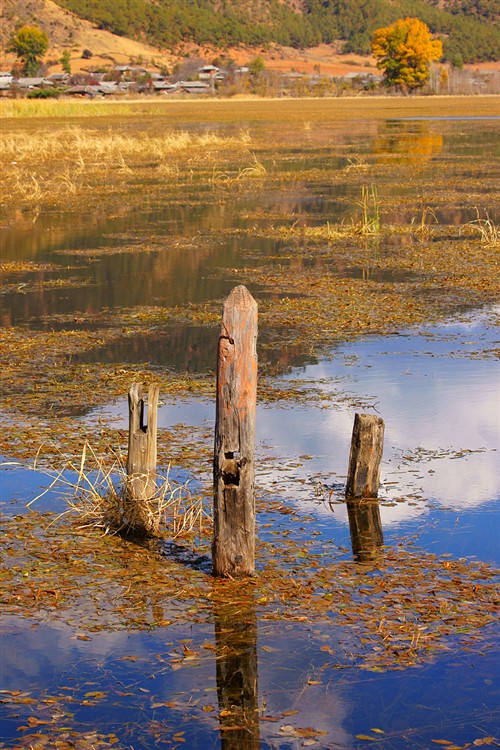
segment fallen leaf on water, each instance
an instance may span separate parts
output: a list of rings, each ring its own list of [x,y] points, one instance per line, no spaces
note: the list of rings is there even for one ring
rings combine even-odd
[[[279,730],[281,734],[283,734],[287,736],[297,736],[297,733],[295,728],[291,725],[282,725]]]

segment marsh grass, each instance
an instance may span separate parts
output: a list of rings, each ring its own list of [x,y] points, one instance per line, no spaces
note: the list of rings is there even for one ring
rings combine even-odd
[[[222,100],[149,100],[145,98],[133,100],[124,98],[120,100],[79,101],[62,98],[57,100],[0,99],[0,116],[7,119],[56,118],[93,118],[141,116],[153,116],[177,118],[183,122],[211,121],[237,123],[249,121],[304,122],[304,107],[307,102],[307,123],[312,124],[326,120],[343,121],[357,119],[385,119],[399,117],[434,115],[438,105],[441,116],[463,116],[465,101],[468,115],[496,116],[498,109],[499,96],[459,96],[409,97],[405,99],[399,97],[381,96],[357,97],[267,99],[257,98]]]
[[[110,129],[105,131],[92,130],[75,124],[42,132],[31,133],[29,137],[22,137],[16,132],[0,132],[0,146],[4,167],[0,181],[0,200],[10,202],[13,197],[27,201],[32,205],[46,201],[55,202],[88,192],[90,187],[105,180],[126,184],[132,173],[147,171],[161,179],[178,179],[180,168],[171,162],[174,157],[188,162],[202,156],[205,163],[217,156],[219,162],[227,161],[226,154],[242,149],[247,150],[249,139],[248,133],[242,132],[240,137],[226,137],[210,132],[199,134],[176,131],[145,138],[142,132],[133,135],[121,133]],[[265,174],[265,169],[255,157],[250,165],[241,169],[237,179]]]
[[[380,216],[378,192],[375,186],[368,187],[362,186],[361,198],[353,200],[352,204],[361,208],[362,212],[361,221],[353,220],[349,223],[331,224],[327,220],[326,224],[315,226],[299,225],[295,223],[289,227],[283,226],[273,229],[271,234],[282,239],[291,239],[295,237],[301,237],[315,241],[329,241],[343,238],[378,235],[380,231]]]
[[[369,165],[364,158],[358,155],[354,155],[352,158],[348,158],[348,164],[346,168],[345,166],[345,171],[348,172],[355,171],[353,172],[368,171]]]
[[[251,155],[251,163],[250,165],[240,169],[236,178],[237,182],[243,180],[250,178],[265,178],[267,174],[267,170],[265,166],[259,160],[253,152]]]
[[[67,459],[59,470],[39,466],[38,453],[32,468],[43,473],[51,479],[47,488],[29,503],[28,508],[52,490],[61,495],[67,507],[57,518],[68,514],[75,518],[79,529],[98,529],[107,534],[123,534],[145,533],[156,536],[163,530],[169,529],[173,538],[188,534],[196,530],[202,533],[209,520],[209,516],[204,509],[202,498],[193,496],[186,485],[177,485],[170,481],[169,473],[156,475],[154,495],[130,499],[127,489],[128,479],[123,456],[111,451],[111,461],[96,452],[87,441],[78,460]]]
[[[238,168],[237,171],[221,169],[220,165],[214,165],[210,177],[210,181],[214,187],[232,187],[252,179],[261,180],[266,179],[268,172],[264,164],[260,161],[254,153],[249,153],[250,161],[248,165]]]

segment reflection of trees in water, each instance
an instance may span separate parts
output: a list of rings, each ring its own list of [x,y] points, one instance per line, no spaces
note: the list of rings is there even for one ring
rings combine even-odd
[[[366,562],[374,559],[379,549],[384,543],[380,512],[379,501],[375,498],[368,499],[351,499],[347,500],[347,507],[353,555],[360,562]]]
[[[442,153],[444,142],[443,135],[430,129],[427,123],[398,123],[391,126],[385,132],[381,131],[373,141],[372,148],[376,163],[387,163],[402,162],[410,164],[421,164]]]
[[[241,588],[236,601],[224,601],[215,596],[214,601],[214,613],[216,648],[216,668],[220,723],[221,750],[260,750],[260,740],[258,700],[257,625],[253,587],[240,584]]]

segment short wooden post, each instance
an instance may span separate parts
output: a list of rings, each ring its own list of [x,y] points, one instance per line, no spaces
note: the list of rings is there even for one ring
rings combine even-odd
[[[128,525],[138,531],[149,533],[155,533],[158,529],[159,520],[151,506],[151,501],[156,492],[157,450],[157,412],[159,396],[159,386],[150,385],[148,391],[148,413],[147,426],[145,422],[145,407],[141,384],[134,382],[128,394],[129,412],[129,436],[127,466],[127,494],[125,512],[126,520]]]
[[[380,465],[382,457],[384,433],[384,421],[376,415],[356,414],[354,422],[351,445],[348,473],[345,493],[347,498],[358,498],[377,497],[380,479]]]
[[[237,577],[252,574],[255,566],[254,448],[257,375],[257,303],[246,288],[241,285],[234,288],[224,303],[221,329],[218,346],[215,441],[214,446],[214,526],[212,550],[212,570],[214,576]]]

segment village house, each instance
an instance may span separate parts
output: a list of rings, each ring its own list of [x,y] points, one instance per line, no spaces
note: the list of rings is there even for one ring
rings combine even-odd
[[[181,81],[177,83],[179,88],[186,93],[195,94],[203,94],[208,93],[212,90],[211,86],[203,81]]]
[[[22,77],[12,81],[12,85],[16,85],[19,89],[24,90],[32,90],[36,88],[54,87],[53,81],[43,77]]]

